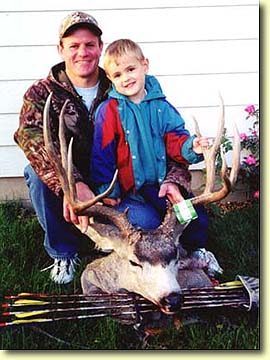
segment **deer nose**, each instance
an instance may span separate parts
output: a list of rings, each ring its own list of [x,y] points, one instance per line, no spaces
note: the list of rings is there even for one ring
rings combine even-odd
[[[161,303],[162,307],[167,311],[170,312],[174,312],[179,311],[183,303],[184,299],[184,298],[183,294],[175,292],[171,293],[167,296],[163,298],[162,297]]]

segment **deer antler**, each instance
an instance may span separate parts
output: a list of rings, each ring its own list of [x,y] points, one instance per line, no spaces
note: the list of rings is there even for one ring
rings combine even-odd
[[[221,176],[223,183],[222,188],[217,191],[214,191],[215,177],[215,164],[217,153],[221,145],[221,141],[224,130],[225,117],[224,116],[224,104],[221,95],[219,95],[220,101],[220,114],[217,134],[211,147],[202,149],[206,166],[206,185],[203,193],[193,198],[189,199],[194,205],[199,204],[205,204],[215,202],[225,198],[230,191],[236,180],[240,164],[240,137],[236,126],[234,123],[234,136],[233,147],[232,166],[229,178],[227,174],[227,167],[224,154],[221,148],[221,157],[222,161]],[[156,231],[162,233],[167,233],[172,229],[174,229],[177,222],[175,215],[172,210],[172,206],[169,205],[163,222]],[[195,132],[197,136],[201,137],[201,135],[198,124],[194,117],[195,127]]]
[[[213,145],[211,147],[203,149],[203,153],[206,167],[206,183],[204,191],[202,194],[190,199],[193,204],[205,204],[215,202],[225,198],[230,191],[236,180],[240,164],[240,137],[236,126],[234,123],[234,134],[233,149],[232,166],[230,174],[230,177],[228,177],[227,172],[227,167],[224,154],[222,148],[221,151],[222,165],[221,172],[221,176],[223,183],[222,188],[217,191],[214,191],[215,179],[215,164],[217,153],[221,145],[221,141],[224,130],[225,117],[224,116],[224,103],[221,95],[219,95],[220,101],[220,115],[217,134],[214,141]],[[201,136],[198,124],[194,117],[195,127],[195,131],[197,136]]]
[[[118,211],[110,207],[98,205],[94,205],[108,195],[112,190],[117,178],[118,171],[116,170],[111,183],[107,189],[102,193],[96,196],[88,201],[82,202],[78,200],[76,190],[73,172],[72,150],[73,138],[71,140],[67,149],[65,136],[64,123],[64,115],[68,100],[66,100],[61,110],[59,120],[59,133],[60,151],[61,157],[55,150],[49,124],[49,113],[51,101],[53,93],[51,92],[46,101],[43,117],[43,130],[45,147],[51,160],[54,164],[58,176],[64,193],[72,207],[74,212],[79,215],[98,216],[111,221],[121,232],[125,237],[130,236],[134,231],[134,229],[127,219],[126,214],[118,212]]]
[[[55,150],[49,125],[49,113],[51,101],[53,93],[51,92],[46,101],[45,108],[44,106],[43,123],[44,139],[45,147],[51,160],[54,164],[58,176],[64,193],[76,214],[81,214],[88,208],[95,204],[111,192],[116,181],[118,171],[116,171],[109,187],[104,192],[85,202],[80,202],[77,198],[75,183],[73,175],[72,150],[73,137],[69,144],[68,151],[67,148],[64,130],[64,114],[68,101],[66,100],[61,110],[59,121],[59,135],[61,159],[60,160],[59,155]]]

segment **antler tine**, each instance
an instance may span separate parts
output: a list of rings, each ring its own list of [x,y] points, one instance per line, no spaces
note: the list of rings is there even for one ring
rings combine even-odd
[[[240,162],[240,138],[238,132],[235,127],[234,145],[233,148],[233,164],[231,172],[230,179],[228,177],[226,173],[227,171],[227,167],[224,154],[221,148],[222,167],[221,172],[221,177],[223,181],[223,185],[221,189],[217,191],[213,191],[214,186],[215,182],[215,163],[217,152],[220,147],[222,137],[224,130],[225,117],[224,104],[222,96],[219,93],[220,103],[220,112],[218,128],[217,134],[214,141],[213,145],[208,149],[203,150],[206,168],[206,183],[204,192],[200,195],[191,199],[193,204],[198,204],[202,203],[205,204],[221,200],[231,191],[232,186],[236,180]],[[197,132],[199,132],[197,123],[195,118],[195,127]]]
[[[174,211],[173,210],[173,205],[169,202],[171,201],[167,201],[167,209],[163,221],[159,227],[151,231],[154,236],[156,234],[160,236],[162,234],[173,236],[175,233],[175,229],[177,224],[178,232],[177,230],[178,234],[181,228],[181,232],[184,230],[187,225],[182,225],[178,222]]]
[[[216,157],[218,150],[220,147],[222,137],[224,130],[225,121],[225,117],[224,104],[222,96],[219,93],[220,105],[220,112],[219,117],[218,128],[217,133],[212,146],[208,149],[204,149],[203,153],[204,155],[206,166],[207,173],[206,174],[206,180],[205,193],[209,193],[213,191],[215,183],[215,165]]]
[[[72,205],[74,213],[84,215],[82,214],[87,214],[87,209],[94,205],[98,202],[100,201],[108,195],[109,195],[111,191],[112,191],[117,179],[118,174],[118,170],[116,169],[112,180],[108,188],[102,193],[87,201],[83,202],[79,202],[78,200]]]
[[[67,165],[68,171],[68,180],[70,188],[71,194],[71,198],[76,199],[72,205],[74,213],[83,215],[87,215],[90,217],[96,215],[109,220],[116,226],[118,227],[121,232],[124,236],[128,236],[134,232],[134,228],[129,222],[127,218],[125,213],[121,213],[115,209],[108,206],[94,205],[108,195],[112,191],[116,181],[117,180],[118,170],[116,169],[111,183],[107,189],[102,193],[98,195],[86,202],[79,202],[77,199],[75,184],[73,173],[72,148],[73,142],[73,138],[72,137],[68,149],[68,161]]]
[[[167,208],[166,213],[164,217],[163,221],[159,227],[153,231],[158,233],[160,234],[163,233],[167,234],[170,230],[174,230],[177,223],[177,220],[171,204],[170,201],[167,201]]]
[[[55,150],[51,133],[49,121],[49,113],[53,92],[51,92],[48,97],[46,101],[43,113],[43,131],[45,147],[50,158],[54,165],[61,184],[61,186],[64,192],[68,199],[70,198],[70,193],[68,184],[68,180],[64,169],[60,160],[59,161],[59,156],[57,152]]]
[[[73,145],[73,138],[71,138],[68,149],[66,169],[65,170],[67,174],[68,180],[68,184],[70,197],[71,205],[75,214],[83,214],[84,211],[98,202],[108,195],[112,191],[117,179],[118,174],[118,170],[116,169],[112,180],[108,188],[102,193],[87,201],[81,202],[77,199],[77,195],[73,173],[72,147]]]
[[[72,200],[72,206],[76,208],[77,200],[77,195],[74,177],[73,174],[73,168],[72,151],[73,141],[73,137],[72,137],[69,144],[68,150],[68,154],[67,159],[68,157],[67,164],[67,170],[68,180],[70,192],[70,196]]]
[[[192,116],[194,124],[195,132],[195,134],[199,137],[203,136],[201,134],[197,120],[195,117],[196,116]]]
[[[224,128],[224,104],[221,95],[219,95],[220,101],[220,115],[219,119],[217,135],[216,136],[212,146],[209,148],[203,148],[202,150],[207,171],[206,174],[206,182],[205,189],[204,193],[209,193],[213,191],[215,180],[215,163],[216,155],[221,143],[221,139],[223,134]],[[193,119],[195,127],[195,132],[198,137],[202,137],[199,127],[198,123],[195,117],[193,115]]]
[[[216,154],[218,150],[220,147],[221,142],[224,131],[225,121],[225,111],[224,102],[222,97],[220,93],[219,92],[220,109],[219,120],[218,124],[218,128],[216,136],[212,147],[213,150],[212,151]]]
[[[230,174],[230,181],[233,187],[234,183],[235,184],[239,170],[240,166],[240,158],[241,148],[240,137],[238,129],[235,122],[233,122],[234,132],[233,148],[232,161],[232,166]]]
[[[61,110],[59,120],[59,129],[58,133],[60,145],[60,150],[62,162],[62,165],[65,171],[66,171],[67,167],[67,147],[65,133],[64,116],[65,110],[69,101],[67,98]]]
[[[135,228],[129,221],[127,217],[126,213],[122,213],[118,211],[112,207],[104,206],[96,204],[86,209],[83,213],[84,214],[89,216],[90,217],[94,216],[92,217],[98,216],[102,218],[106,219],[112,222],[120,231],[123,235],[124,237],[129,236],[135,234],[139,234],[138,230],[135,230]]]
[[[73,138],[71,140],[67,149],[66,139],[65,134],[64,115],[67,104],[69,100],[66,100],[61,110],[59,120],[59,133],[58,133],[60,145],[61,161],[59,158],[59,154],[55,150],[49,124],[49,111],[53,94],[51,91],[46,101],[44,109],[43,121],[44,143],[51,160],[54,164],[58,176],[64,193],[68,201],[71,205],[75,213],[80,214],[86,209],[99,201],[111,192],[115,184],[117,178],[118,170],[116,170],[112,181],[107,190],[90,200],[85,202],[78,202],[73,172],[72,150]]]

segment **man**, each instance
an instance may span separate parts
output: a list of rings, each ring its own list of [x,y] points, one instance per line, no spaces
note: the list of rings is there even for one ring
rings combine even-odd
[[[103,69],[98,66],[103,47],[101,36],[102,32],[97,22],[91,15],[81,12],[75,12],[68,15],[61,24],[59,32],[59,41],[58,50],[63,62],[53,66],[47,78],[36,82],[25,92],[20,117],[20,125],[13,137],[24,152],[30,163],[25,169],[24,174],[29,190],[30,198],[40,223],[45,233],[44,246],[49,256],[54,260],[53,264],[44,270],[51,268],[50,276],[53,281],[60,284],[68,283],[73,280],[76,266],[79,260],[78,253],[82,235],[72,224],[79,224],[82,233],[86,232],[88,224],[88,217],[75,215],[70,205],[64,196],[53,164],[50,160],[44,146],[43,133],[43,111],[47,97],[53,92],[50,113],[50,126],[55,144],[59,149],[59,142],[57,138],[60,111],[67,99],[69,100],[65,111],[66,143],[73,137],[73,152],[74,174],[78,199],[84,201],[93,198],[89,169],[95,111],[100,103],[106,99],[111,86],[110,82],[107,78]],[[190,185],[190,176],[186,169],[177,168],[173,166],[162,186],[162,196],[167,196],[172,203],[180,202],[178,188],[179,184],[187,189]]]
[[[20,117],[20,125],[14,136],[15,140],[24,152],[30,163],[25,169],[25,177],[29,190],[31,200],[45,234],[44,246],[49,255],[54,259],[51,272],[51,278],[57,283],[68,283],[73,279],[75,266],[78,262],[78,240],[81,235],[70,223],[79,224],[83,233],[87,228],[88,218],[84,216],[76,216],[63,196],[60,183],[56,175],[55,169],[44,148],[42,119],[44,106],[49,93],[53,92],[52,103],[50,114],[51,127],[53,135],[57,133],[60,111],[66,99],[69,100],[65,114],[65,123],[67,130],[67,142],[72,136],[74,140],[74,158],[76,187],[79,200],[88,200],[94,196],[90,188],[89,169],[89,160],[93,128],[93,114],[99,103],[105,99],[110,83],[104,72],[98,65],[103,46],[101,38],[102,32],[97,22],[92,16],[82,12],[74,12],[66,17],[60,26],[58,51],[63,61],[52,68],[47,78],[36,82],[28,89],[24,96]]]

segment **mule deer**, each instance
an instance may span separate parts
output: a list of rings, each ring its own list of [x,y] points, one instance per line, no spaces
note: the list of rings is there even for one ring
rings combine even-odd
[[[125,213],[121,213],[112,208],[97,203],[111,191],[117,176],[117,171],[108,190],[92,199],[86,202],[81,202],[77,199],[73,175],[72,158],[72,138],[67,150],[64,131],[64,114],[67,101],[63,106],[59,121],[59,136],[61,156],[57,153],[54,147],[49,127],[49,112],[52,94],[48,97],[44,111],[44,140],[47,151],[57,170],[63,191],[76,214],[89,216],[89,218],[94,218],[94,222],[89,222],[87,234],[99,249],[113,249],[111,253],[88,264],[81,277],[82,290],[86,295],[99,289],[108,293],[114,293],[123,290],[140,294],[158,306],[163,313],[171,314],[180,309],[182,299],[181,287],[210,286],[210,280],[202,269],[206,264],[187,257],[185,252],[179,244],[179,238],[185,227],[178,222],[170,205],[169,205],[163,222],[157,229],[150,231],[135,229],[129,222]],[[215,169],[215,163],[217,152],[220,146],[224,128],[224,105],[221,97],[221,111],[217,135],[212,146],[204,150],[204,156],[207,175],[205,188],[203,193],[191,199],[192,204],[205,204],[221,200],[229,193],[236,179],[239,166],[240,148],[239,136],[236,129],[234,139],[233,164],[229,178],[224,157],[221,173],[223,183],[221,189],[214,191]],[[199,136],[199,129],[196,122],[196,130]]]

